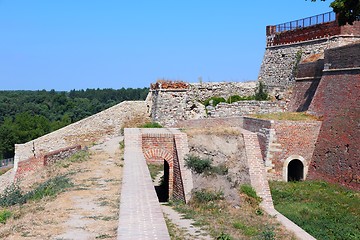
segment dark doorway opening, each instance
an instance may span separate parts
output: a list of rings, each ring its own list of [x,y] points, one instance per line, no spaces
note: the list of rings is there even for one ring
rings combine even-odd
[[[288,165],[288,181],[299,181],[303,180],[304,172],[304,167],[303,163],[299,160],[297,159],[293,159],[295,160],[290,161]]]
[[[168,202],[169,198],[169,165],[165,159],[164,162],[164,173],[159,182],[155,187],[156,192],[159,200],[159,202]]]

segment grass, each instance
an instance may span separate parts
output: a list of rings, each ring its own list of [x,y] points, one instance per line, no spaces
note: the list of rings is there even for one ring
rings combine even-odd
[[[276,209],[317,239],[360,239],[360,197],[359,192],[354,192],[339,186],[320,181],[306,181],[302,182],[271,182],[270,185],[275,207]]]
[[[193,193],[193,197],[187,205],[179,202],[170,202],[169,204],[177,211],[183,214],[183,217],[187,219],[193,219],[196,223],[193,225],[199,226],[204,229],[215,239],[274,239],[269,237],[273,236],[277,239],[294,239],[292,234],[286,233],[280,225],[272,218],[265,214],[261,215],[256,214],[256,210],[259,205],[254,206],[246,201],[242,201],[240,208],[234,208],[223,198],[221,193],[208,191],[199,191]],[[247,195],[239,191],[240,197],[244,200],[247,196]]]
[[[6,209],[2,209],[4,210],[0,211],[0,224],[5,224],[8,218],[9,219],[12,215],[11,211],[10,211]]]
[[[252,114],[248,116],[261,119],[272,120],[279,120],[298,121],[315,121],[319,120],[318,118],[312,115],[308,114],[304,112],[282,112],[278,113],[260,114]]]
[[[149,122],[144,124],[143,124],[138,127],[141,128],[161,128],[164,127],[159,124],[160,123],[154,122]]]

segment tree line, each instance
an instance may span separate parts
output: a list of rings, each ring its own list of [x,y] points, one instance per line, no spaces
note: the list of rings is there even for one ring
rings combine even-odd
[[[59,92],[54,90],[48,91],[44,90],[34,91],[0,91],[0,159],[14,157],[14,144],[18,144],[27,142],[94,114],[99,112],[126,100],[144,100],[148,92],[148,88],[139,88],[135,89],[131,88],[122,88],[120,89],[98,89],[72,90],[68,92]]]

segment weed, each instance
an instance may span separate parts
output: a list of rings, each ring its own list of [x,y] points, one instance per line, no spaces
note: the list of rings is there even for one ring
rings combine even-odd
[[[253,96],[246,96],[232,95],[234,96],[230,96],[227,100],[227,103],[231,104],[232,103],[240,101],[244,101],[255,100],[255,97]]]
[[[244,235],[249,236],[254,236],[258,235],[258,231],[256,227],[246,225],[241,222],[234,222],[233,225],[234,228],[241,230],[244,234]]]
[[[125,148],[125,141],[123,140],[119,142],[119,146],[121,150]]]
[[[227,175],[228,173],[228,169],[225,164],[218,164],[220,165],[211,167],[211,173],[214,173],[220,175]]]
[[[257,204],[261,202],[261,198],[258,196],[257,196],[256,192],[250,185],[246,184],[242,185],[240,187],[241,192],[245,194],[250,198],[254,200]]]
[[[0,222],[1,224],[5,224],[8,218],[9,219],[12,215],[11,211],[5,209],[1,211],[0,212]]]
[[[230,235],[223,232],[221,232],[221,234],[215,239],[220,240],[232,240],[231,236]]]
[[[262,231],[261,235],[261,239],[266,240],[275,240],[275,235],[276,235],[274,231],[274,227],[270,226],[266,226],[264,230]]]
[[[139,128],[160,128],[164,127],[159,124],[160,123],[154,122],[150,122],[146,123],[142,125],[139,126]]]
[[[218,191],[216,192],[203,189],[202,190],[196,191],[194,193],[194,197],[193,195],[194,201],[196,201],[198,203],[207,203],[211,201],[215,201],[224,199],[224,195],[222,191]]]
[[[221,102],[226,102],[226,100],[222,97],[212,97],[208,99],[203,102],[203,105],[208,106],[210,105],[214,107]]]
[[[0,205],[1,207],[5,207],[12,206],[18,204],[22,204],[26,202],[26,201],[23,196],[23,194],[18,184],[17,183],[13,183],[8,186],[5,189],[1,195],[0,193]]]
[[[210,170],[212,161],[211,159],[203,159],[197,156],[193,155],[187,155],[185,159],[185,166],[195,172],[199,174]]]
[[[95,237],[95,239],[101,239],[112,238],[112,236],[107,234],[102,234],[100,235]]]
[[[31,191],[24,195],[25,201],[28,200],[39,200],[47,196],[54,196],[63,191],[67,188],[72,187],[73,185],[68,177],[64,176],[57,176],[53,178],[52,178],[41,184],[35,189]]]

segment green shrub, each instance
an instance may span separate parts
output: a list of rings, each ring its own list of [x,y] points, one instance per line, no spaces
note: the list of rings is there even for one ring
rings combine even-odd
[[[5,207],[12,206],[18,204],[22,204],[26,202],[26,201],[23,196],[23,194],[18,184],[17,183],[13,183],[8,186],[5,189],[1,195],[0,193],[0,205],[1,207]]]
[[[228,174],[228,169],[226,165],[224,164],[220,164],[217,166],[211,166],[210,170],[209,171],[210,173],[214,173],[220,175],[224,175]]]
[[[150,123],[146,123],[138,127],[141,128],[162,128],[164,127],[159,124],[160,123],[154,122],[148,122]]]
[[[230,235],[223,232],[221,232],[221,233],[217,238],[217,240],[232,240],[231,236]]]
[[[27,200],[38,200],[44,198],[42,197],[50,196],[54,196],[59,193],[63,191],[67,188],[72,187],[73,185],[68,177],[64,176],[57,176],[57,177],[50,179],[45,182],[41,184],[35,189],[27,193],[24,197]]]
[[[200,189],[202,190],[196,191],[194,192],[193,199],[198,203],[207,203],[211,201],[215,201],[224,199],[224,195],[222,191],[212,191],[204,189]]]
[[[22,192],[20,187],[16,183],[8,186],[0,196],[0,206],[5,207],[12,206],[18,204],[23,204],[30,200],[38,200],[46,196],[53,196],[63,191],[68,188],[74,185],[70,181],[70,179],[65,176],[57,176],[57,177],[50,179],[45,182],[41,184],[35,189],[24,194]]]
[[[212,97],[208,99],[203,102],[203,105],[208,106],[211,104],[211,106],[215,107],[215,106],[221,102],[226,102],[226,100],[222,97],[218,97],[214,96],[216,97]]]
[[[264,230],[263,230],[261,235],[261,239],[266,240],[273,240],[277,239],[275,237],[274,227],[266,226]]]
[[[230,96],[227,100],[227,103],[231,104],[232,103],[240,101],[244,101],[255,100],[255,96],[246,96],[232,95],[234,96]]]
[[[8,218],[9,219],[12,215],[11,211],[5,209],[1,211],[0,212],[0,222],[1,224],[5,224]]]
[[[243,184],[245,185],[241,185],[240,188],[241,192],[247,195],[250,199],[251,200],[252,200],[257,204],[261,202],[261,198],[257,195],[255,190],[249,185],[247,184]]]
[[[199,174],[210,170],[211,168],[211,166],[212,160],[207,158],[208,159],[203,159],[197,156],[193,155],[187,155],[185,159],[185,166],[195,172]]]
[[[255,100],[262,101],[268,100],[269,98],[269,96],[267,92],[265,84],[263,82],[259,81],[259,83],[256,89],[255,95],[254,96]]]

